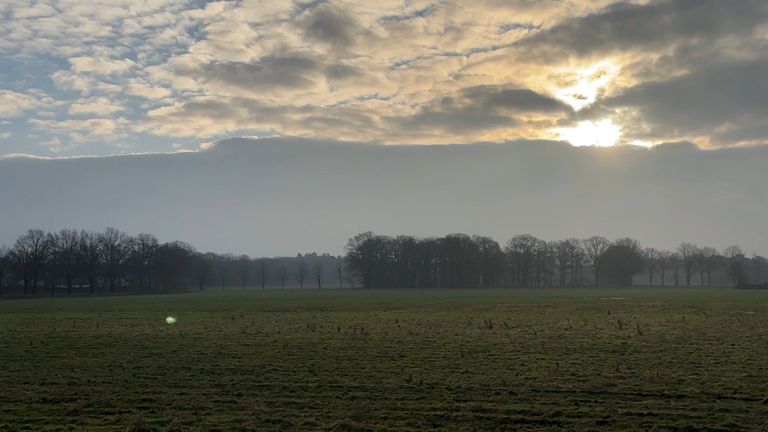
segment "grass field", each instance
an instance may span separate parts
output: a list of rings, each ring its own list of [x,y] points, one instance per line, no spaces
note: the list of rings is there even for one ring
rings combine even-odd
[[[165,296],[0,301],[0,431],[86,430],[91,431],[187,430],[191,431],[252,430],[415,431],[433,429],[456,431],[495,430],[768,430],[768,292],[724,290],[633,290],[449,291],[225,291]],[[176,325],[165,324],[167,315],[178,317]]]

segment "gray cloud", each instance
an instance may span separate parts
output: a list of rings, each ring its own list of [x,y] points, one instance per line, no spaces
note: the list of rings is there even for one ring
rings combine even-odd
[[[198,75],[208,82],[246,89],[299,88],[311,87],[314,83],[312,77],[320,71],[321,65],[316,61],[308,57],[293,55],[286,56],[265,56],[255,63],[233,62],[214,63],[206,65],[202,69],[190,72],[190,75]]]
[[[393,23],[398,23],[411,20],[427,18],[438,10],[440,6],[439,3],[434,3],[406,14],[390,15],[383,16],[379,19],[379,23],[385,25]]]
[[[364,72],[359,68],[351,66],[340,64],[329,65],[325,70],[325,73],[328,78],[334,80],[341,80],[363,76]]]
[[[303,20],[301,25],[304,32],[309,38],[332,45],[336,48],[343,49],[355,43],[355,33],[359,30],[357,25],[353,18],[347,15],[337,8],[329,5],[323,5],[309,10]]]
[[[555,99],[527,89],[498,86],[476,86],[461,90],[456,97],[446,96],[425,105],[414,115],[390,118],[398,127],[406,130],[444,132],[461,135],[479,131],[489,131],[500,128],[514,128],[521,124],[520,120],[513,116],[528,113],[539,113],[560,114],[570,112],[570,107]]]
[[[60,160],[0,159],[0,206],[3,210],[0,243],[10,243],[21,231],[34,226],[52,230],[68,227],[100,229],[109,224],[131,232],[152,231],[164,240],[183,239],[203,249],[260,255],[288,254],[309,250],[340,252],[346,238],[360,231],[430,235],[457,232],[484,233],[503,241],[516,233],[528,232],[550,239],[601,234],[614,238],[628,235],[655,246],[671,248],[681,240],[722,248],[735,241],[748,251],[764,251],[768,236],[764,228],[767,198],[765,162],[768,158],[768,147],[703,151],[690,144],[668,144],[651,150],[625,147],[608,149],[574,148],[564,143],[541,141],[451,146],[392,146],[290,139],[235,140],[224,141],[210,150],[197,153]]]
[[[464,134],[471,132],[494,129],[504,127],[513,127],[519,123],[516,119],[502,115],[463,106],[462,108],[439,111],[424,109],[411,116],[398,117],[392,119],[397,126],[405,130],[418,131],[447,132],[454,134]]]
[[[551,113],[571,111],[570,107],[557,99],[540,94],[528,89],[516,88],[507,88],[500,86],[478,86],[464,89],[461,94],[472,103],[488,109],[495,109],[508,110],[522,112],[544,112]]]
[[[768,3],[761,0],[724,1],[720,0],[664,0],[641,4],[618,2],[597,13],[581,17],[574,17],[523,40],[519,46],[526,48],[527,53],[543,59],[553,55],[588,55],[634,49],[648,50],[665,49],[679,42],[710,41],[726,36],[749,35],[759,25],[765,23],[768,18]]]
[[[762,139],[766,137],[765,119],[768,115],[768,86],[764,84],[768,71],[768,60],[730,62],[696,70],[688,74],[665,80],[643,83],[605,101],[603,105],[611,107],[631,107],[640,111],[644,120],[649,122],[654,134],[676,135],[687,134],[703,134],[711,136],[715,141],[729,142]]]

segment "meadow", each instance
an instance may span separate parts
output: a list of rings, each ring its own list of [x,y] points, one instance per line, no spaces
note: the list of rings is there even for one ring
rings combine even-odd
[[[768,292],[721,289],[639,289],[362,291],[232,290],[170,295],[0,301],[0,431],[214,431],[237,430],[407,431],[672,430],[745,431],[768,430]],[[176,318],[176,324],[167,324],[168,315]]]

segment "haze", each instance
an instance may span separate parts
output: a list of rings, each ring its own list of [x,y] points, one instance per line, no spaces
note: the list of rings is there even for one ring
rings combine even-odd
[[[54,231],[68,226],[99,230],[110,224],[133,233],[152,232],[165,241],[182,239],[203,250],[249,254],[253,256],[294,255],[301,250],[340,253],[348,237],[368,229],[384,234],[407,233],[424,236],[458,232],[486,234],[502,240],[524,231],[548,239],[586,237],[598,233],[612,238],[631,236],[646,244],[674,249],[682,240],[723,248],[736,242],[748,251],[761,251],[768,240],[764,227],[767,196],[764,170],[768,147],[704,151],[684,142],[645,149],[636,147],[578,148],[562,143],[541,141],[443,146],[391,146],[279,138],[229,140],[197,153],[58,160],[0,159],[0,206],[3,210],[0,242],[9,244],[27,227],[34,226]]]

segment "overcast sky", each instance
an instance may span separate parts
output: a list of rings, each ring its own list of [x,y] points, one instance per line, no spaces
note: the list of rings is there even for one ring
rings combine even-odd
[[[768,252],[766,221],[768,195],[765,170],[768,146],[706,150],[685,143],[661,145],[650,149],[631,146],[577,148],[564,143],[543,141],[433,146],[385,146],[362,143],[273,138],[228,140],[201,152],[50,160],[15,158],[0,160],[0,243],[10,244],[22,230],[32,226],[51,230],[72,227],[101,230],[109,224],[132,233],[151,232],[165,241],[181,239],[203,250],[251,254],[255,256],[294,255],[300,251],[341,253],[348,237],[369,230],[384,234],[442,235],[457,232],[490,235],[503,243],[515,234],[528,233],[550,240],[601,234],[613,239],[629,235],[645,245],[673,249],[683,240],[722,249],[736,242],[748,252]]]
[[[440,235],[452,232],[491,234],[501,241],[523,231],[549,239],[597,234],[636,237],[644,243],[667,247],[686,240],[721,248],[737,242],[750,252],[766,247],[768,132],[768,2],[764,0],[636,0],[311,1],[5,0],[0,3],[0,244],[9,243],[27,227],[102,229],[109,224],[133,233],[151,231],[165,240],[184,239],[203,249],[270,255],[313,249],[338,253],[347,237],[365,229],[390,234]]]
[[[0,3],[0,155],[27,154],[52,157],[193,150],[221,138],[237,136],[292,136],[401,144],[460,143],[530,139],[564,140],[576,145],[651,144],[686,140],[707,148],[765,144],[768,131],[768,86],[764,83],[768,72],[768,2],[761,0],[670,0],[648,1],[505,0],[435,1],[403,0],[294,2],[277,0],[210,1],[132,0],[5,0]]]

